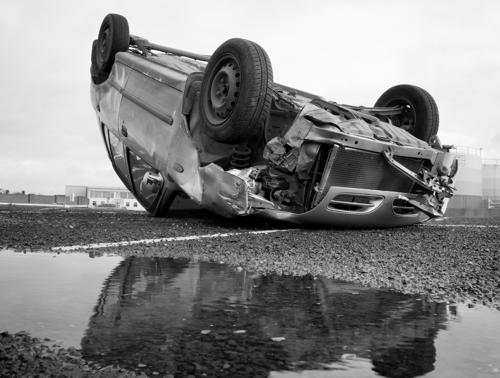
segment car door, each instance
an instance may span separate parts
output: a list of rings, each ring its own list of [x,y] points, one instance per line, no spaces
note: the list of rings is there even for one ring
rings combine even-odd
[[[123,91],[118,118],[119,128],[125,144],[151,165],[158,169],[165,164],[168,152],[168,147],[173,134],[172,127],[174,114],[180,107],[182,100],[182,82],[187,76],[143,58],[128,55],[126,63],[132,65],[127,82]],[[174,81],[171,77],[176,76]]]

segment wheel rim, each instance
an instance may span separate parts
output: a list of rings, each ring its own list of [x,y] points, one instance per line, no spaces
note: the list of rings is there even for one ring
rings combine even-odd
[[[105,25],[102,32],[99,36],[98,43],[98,61],[101,68],[103,68],[109,58],[111,46],[112,45],[111,40],[111,30],[110,25]]]
[[[416,117],[416,113],[414,108],[407,103],[403,101],[396,101],[389,104],[388,106],[400,106],[403,108],[401,114],[391,116],[391,121],[392,119],[394,125],[412,134],[415,132]]]
[[[240,68],[236,60],[232,57],[227,57],[220,60],[218,68],[210,79],[207,99],[207,103],[204,104],[206,114],[212,124],[218,125],[224,122],[231,116],[236,106],[240,88],[241,80],[241,73]]]

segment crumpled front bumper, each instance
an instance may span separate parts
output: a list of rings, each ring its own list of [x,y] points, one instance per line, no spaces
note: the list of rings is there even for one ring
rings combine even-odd
[[[343,228],[373,228],[404,226],[424,222],[431,218],[417,209],[412,212],[412,207],[409,203],[404,214],[400,213],[401,205],[406,202],[399,197],[403,194],[410,199],[415,199],[417,195],[410,195],[403,193],[340,187],[330,187],[329,191],[318,205],[309,211],[299,214],[276,210],[257,210],[254,214],[262,215],[269,218],[300,224],[310,224],[325,225]],[[338,200],[349,196],[354,198],[365,199],[357,205],[351,205]]]

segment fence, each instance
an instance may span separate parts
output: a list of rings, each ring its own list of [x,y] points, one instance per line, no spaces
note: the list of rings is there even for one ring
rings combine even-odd
[[[13,194],[6,194],[2,193],[0,196],[0,203],[17,204],[31,204],[54,205],[54,204],[61,205],[65,204],[65,195],[50,195],[28,194],[15,193]]]

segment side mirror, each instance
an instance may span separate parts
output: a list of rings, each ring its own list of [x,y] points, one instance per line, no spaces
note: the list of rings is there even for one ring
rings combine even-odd
[[[149,193],[153,193],[155,194],[159,192],[163,184],[163,178],[160,173],[150,172],[152,171],[147,171],[144,175],[142,180],[140,184],[140,190],[141,194],[146,195]]]

